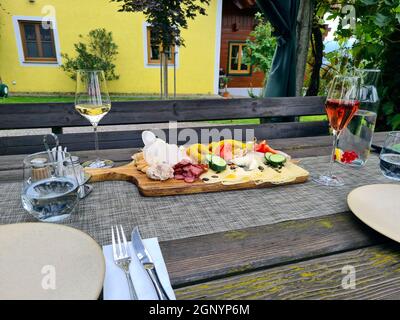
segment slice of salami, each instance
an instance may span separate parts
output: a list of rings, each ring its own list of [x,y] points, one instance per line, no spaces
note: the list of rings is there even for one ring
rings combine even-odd
[[[184,181],[188,183],[192,183],[197,179],[194,177],[185,177]]]

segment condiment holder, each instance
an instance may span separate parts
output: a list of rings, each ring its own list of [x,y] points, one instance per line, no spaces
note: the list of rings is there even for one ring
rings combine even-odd
[[[56,170],[64,170],[67,172],[57,172],[58,175],[64,174],[65,176],[76,177],[79,185],[79,198],[82,199],[88,196],[93,190],[93,186],[87,183],[90,179],[90,174],[84,172],[84,170],[80,163],[79,157],[75,156],[70,156],[67,160],[65,156],[67,153],[67,148],[59,145],[59,141],[58,136],[52,133],[44,136],[43,141],[46,151],[51,162],[57,163]],[[35,168],[32,175],[34,179],[45,179],[52,175],[52,173],[47,171],[48,169],[43,167],[47,160],[44,158],[36,158],[30,161]],[[51,150],[48,141],[49,136],[54,139],[55,146]]]

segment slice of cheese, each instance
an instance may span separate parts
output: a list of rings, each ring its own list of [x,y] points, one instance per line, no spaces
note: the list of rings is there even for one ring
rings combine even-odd
[[[201,179],[206,183],[213,183],[232,184],[236,184],[250,181],[250,179],[248,175],[244,169],[240,168],[239,167],[233,170],[229,167],[224,171],[219,173],[218,173],[210,169],[205,173],[200,176],[200,180]]]
[[[234,172],[232,172],[223,177],[221,183],[224,185],[231,185],[245,183],[251,181],[249,174],[243,169],[238,167],[234,170],[230,170]]]
[[[233,170],[229,167],[224,172],[218,173],[210,169],[199,177],[206,183],[220,183],[224,185],[229,185],[245,183],[251,181],[253,181],[256,185],[266,183],[281,184],[290,182],[301,176],[306,176],[310,173],[289,161],[282,168],[278,169],[272,168],[264,164],[253,170],[248,170],[238,167]]]

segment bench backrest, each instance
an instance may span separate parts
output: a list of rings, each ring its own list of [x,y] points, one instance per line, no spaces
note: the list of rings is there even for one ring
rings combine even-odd
[[[101,125],[116,125],[165,123],[169,121],[186,122],[233,119],[244,119],[312,115],[324,115],[324,97],[295,97],[292,98],[236,99],[161,100],[145,101],[113,102],[111,112],[101,121]],[[72,151],[89,149],[93,149],[93,133],[84,133],[62,134],[62,128],[82,126],[90,126],[89,122],[77,113],[72,103],[49,103],[45,104],[0,104],[0,129],[24,129],[51,128],[53,132],[59,134],[60,142]],[[263,138],[281,138],[325,135],[329,132],[326,121],[312,122],[266,123],[258,125],[230,125],[218,126],[218,129],[254,129],[257,137]],[[0,154],[14,154],[35,152],[43,149],[42,135],[27,135],[21,134],[21,136],[5,137],[0,137]],[[131,131],[124,131],[100,132],[99,136],[101,148],[116,148],[141,147],[141,129]],[[195,128],[198,132],[202,127],[208,128],[213,124],[205,123]]]

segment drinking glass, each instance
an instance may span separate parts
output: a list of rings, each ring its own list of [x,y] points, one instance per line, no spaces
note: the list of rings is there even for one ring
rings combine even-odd
[[[395,132],[390,132],[387,136],[383,147],[381,151],[380,158],[380,168],[384,176],[388,178],[396,181],[400,181],[400,131]]]
[[[335,160],[335,152],[337,147],[339,135],[348,124],[356,112],[359,108],[360,103],[358,99],[360,86],[360,78],[351,76],[335,76],[333,80],[327,96],[325,107],[329,122],[332,129],[334,140],[328,172],[324,173],[313,178],[316,183],[323,185],[336,187],[344,184],[342,179],[333,174],[333,167]]]
[[[21,194],[22,203],[25,210],[37,219],[44,222],[59,222],[69,217],[76,206],[78,202],[78,192],[79,184],[75,172],[67,172],[66,167],[71,160],[71,155],[66,152],[62,152],[61,157],[55,160],[50,152],[40,152],[27,156],[23,161],[23,186]]]
[[[380,101],[377,88],[380,78],[380,69],[356,69],[356,75],[360,77],[361,83],[359,97],[360,105],[359,109],[355,114],[353,118],[341,134],[338,143],[338,147],[336,151],[336,161],[344,165],[358,168],[364,166],[369,157],[379,106]]]
[[[103,71],[93,70],[77,70],[76,88],[75,109],[84,117],[90,121],[94,129],[95,141],[96,159],[82,163],[83,167],[96,168],[110,168],[115,164],[110,160],[100,159],[98,155],[99,147],[97,130],[99,122],[111,109],[111,103],[107,88],[105,76]]]

